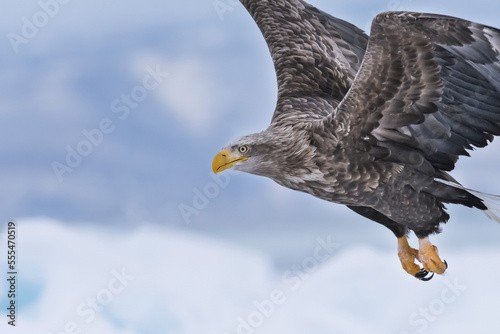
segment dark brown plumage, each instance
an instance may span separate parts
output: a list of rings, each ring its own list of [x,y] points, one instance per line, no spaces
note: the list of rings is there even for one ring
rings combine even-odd
[[[398,238],[403,268],[420,279],[429,271],[442,273],[446,268],[427,238],[429,234],[439,231],[439,225],[449,219],[444,203],[453,203],[477,208],[498,221],[499,198],[464,188],[446,172],[452,171],[460,155],[468,155],[468,150],[486,146],[500,131],[500,30],[460,19],[440,15],[404,12],[388,12],[380,14],[373,21],[370,38],[353,25],[333,17],[300,0],[241,0],[263,33],[274,62],[278,83],[278,101],[270,127],[261,133],[245,136],[226,147],[214,160],[214,171],[218,172],[229,167],[270,178],[284,186],[311,194],[325,200],[346,205],[358,213],[388,227]],[[408,230],[413,230],[422,242],[417,255],[405,243]],[[409,263],[416,259],[423,263],[425,270],[419,271]],[[402,260],[406,255],[412,260]]]

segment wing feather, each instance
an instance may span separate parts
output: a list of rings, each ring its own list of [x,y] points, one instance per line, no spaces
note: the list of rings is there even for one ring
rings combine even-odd
[[[486,146],[500,131],[500,30],[460,19],[440,15],[404,12],[387,12],[378,15],[373,23],[368,47],[363,63],[351,89],[338,107],[324,121],[332,129],[341,130],[337,136],[345,147],[360,147],[359,142],[371,137],[370,146],[389,149],[389,155],[383,159],[409,164],[428,174],[438,173],[437,169],[451,171],[460,155],[468,155],[467,150]]]
[[[360,66],[368,43],[368,36],[352,24],[333,17],[300,0],[240,0],[254,19],[262,33],[269,48],[275,67],[278,84],[278,106],[273,117],[274,123],[285,117],[293,116],[298,110],[289,110],[286,114],[280,106],[289,103],[288,99],[307,97],[321,97],[325,99],[334,107],[342,100],[349,89]],[[310,116],[323,117],[322,110],[310,111]]]

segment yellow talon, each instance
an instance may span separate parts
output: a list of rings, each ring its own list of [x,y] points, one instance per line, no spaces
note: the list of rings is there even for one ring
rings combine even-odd
[[[419,239],[419,251],[410,247],[406,236],[405,236],[398,239],[398,255],[404,270],[411,275],[423,281],[428,281],[433,277],[434,273],[439,274],[443,274],[448,267],[446,261],[441,260],[438,254],[436,246],[432,245],[427,237]],[[424,268],[422,269],[415,262],[415,260],[421,262]],[[431,273],[431,277],[427,275]]]
[[[418,260],[422,263],[424,268],[429,272],[433,272],[437,274],[443,274],[447,268],[447,264],[440,259],[438,252],[437,247],[431,244],[427,236],[426,238],[419,239],[419,247]]]
[[[421,268],[414,262],[418,259],[419,252],[415,249],[411,248],[409,244],[406,236],[402,236],[404,237],[398,238],[398,255],[402,265],[403,269],[408,273],[413,276],[415,276],[421,272]]]

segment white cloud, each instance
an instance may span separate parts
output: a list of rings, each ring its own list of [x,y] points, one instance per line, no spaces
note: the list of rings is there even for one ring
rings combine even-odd
[[[164,106],[164,111],[173,116],[179,123],[183,127],[190,132],[197,133],[208,131],[212,122],[216,116],[216,112],[214,106],[214,88],[207,65],[200,59],[194,57],[190,57],[183,59],[165,59],[164,55],[148,54],[137,54],[132,61],[132,66],[136,75],[144,76],[144,69],[148,66],[154,67],[159,66],[163,71],[168,72],[168,76],[165,81],[153,93]]]
[[[135,333],[237,333],[240,319],[262,324],[249,329],[256,334],[279,333],[317,333],[417,333],[425,328],[426,333],[458,333],[485,332],[498,327],[497,304],[500,294],[496,287],[499,270],[495,265],[500,257],[500,248],[465,249],[460,253],[446,253],[450,267],[446,276],[435,277],[431,282],[420,282],[404,273],[394,253],[377,252],[370,248],[335,249],[333,256],[304,271],[314,253],[312,248],[309,256],[292,261],[302,274],[300,279],[291,280],[288,270],[279,271],[272,269],[268,258],[216,240],[146,225],[141,229],[126,232],[109,229],[93,229],[67,226],[47,219],[24,219],[18,221],[19,273],[19,325],[14,329],[7,328],[6,333],[56,333],[72,322],[84,331],[96,334]],[[278,305],[266,303],[277,290],[283,292]],[[90,306],[92,302],[99,308],[90,322]],[[6,297],[1,295],[0,304],[5,305]],[[1,281],[0,290],[5,291],[5,282]]]
[[[169,82],[160,90],[160,95],[166,104],[171,108],[168,109],[192,131],[197,131],[207,127],[213,118],[213,88],[208,71],[202,62],[192,59],[186,59],[173,62],[169,65],[171,76]]]

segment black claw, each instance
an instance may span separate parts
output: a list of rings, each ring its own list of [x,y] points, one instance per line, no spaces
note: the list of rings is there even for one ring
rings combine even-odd
[[[444,264],[446,265],[446,269],[448,269],[448,265],[446,261],[447,260],[443,260]]]
[[[430,273],[433,274],[429,277],[426,277],[420,279],[423,281],[428,281],[432,279],[434,275],[434,272]]]
[[[415,278],[421,279],[425,278],[426,275],[427,277],[428,273],[425,269],[421,269],[421,271],[413,276],[417,277]]]
[[[428,281],[432,279],[434,275],[434,273],[433,272],[429,273],[431,274],[428,278],[429,272],[427,270],[423,269],[421,269],[421,271],[419,273],[415,274],[415,277],[420,280],[424,281]]]

